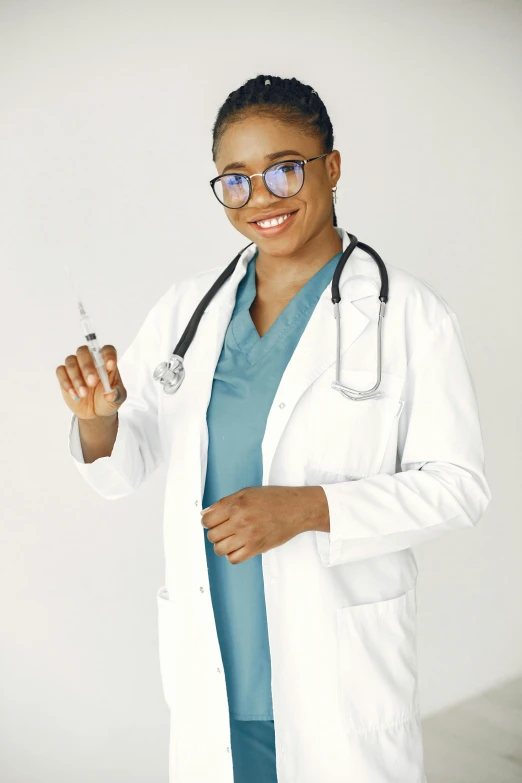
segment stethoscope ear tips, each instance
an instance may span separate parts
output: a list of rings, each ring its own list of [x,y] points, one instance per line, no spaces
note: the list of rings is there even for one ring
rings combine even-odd
[[[185,373],[182,357],[174,354],[168,362],[163,362],[158,365],[154,371],[153,376],[154,380],[159,380],[163,386],[165,394],[172,394],[177,391],[184,379]]]

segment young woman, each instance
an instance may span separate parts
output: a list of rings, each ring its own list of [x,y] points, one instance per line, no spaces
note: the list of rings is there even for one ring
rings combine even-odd
[[[476,398],[457,318],[446,301],[423,280],[385,261],[390,296],[381,321],[386,292],[375,257],[337,224],[332,198],[341,173],[341,155],[333,147],[332,124],[318,93],[295,79],[259,75],[229,95],[219,112],[213,130],[213,155],[217,172],[210,185],[227,218],[248,243],[236,259],[176,283],[163,295],[118,363],[115,346],[103,346],[104,359],[118,399],[105,394],[87,346],[82,346],[57,369],[63,396],[71,410],[70,452],[79,471],[97,492],[111,500],[134,492],[165,459],[168,463],[164,523],[167,582],[158,592],[160,660],[165,696],[171,711],[170,783],[420,783],[425,781],[416,667],[416,563],[411,547],[451,530],[476,524],[490,503]],[[199,311],[201,317],[184,356],[186,375],[173,394],[177,374],[155,368],[179,344],[195,309],[221,276]],[[352,390],[377,389],[378,396],[361,396],[331,387],[336,380]],[[334,273],[342,256],[346,261],[338,277]],[[209,238],[207,251],[220,254]]]

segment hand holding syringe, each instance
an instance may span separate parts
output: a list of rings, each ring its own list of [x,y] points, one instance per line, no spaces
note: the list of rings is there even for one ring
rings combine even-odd
[[[116,349],[111,345],[107,345],[100,349],[94,328],[84,307],[76,286],[72,280],[68,266],[64,265],[75,293],[81,322],[88,344],[79,347],[76,354],[67,357],[64,364],[55,369],[66,404],[79,418],[88,419],[99,417],[113,416],[128,396],[118,371]],[[112,381],[112,389],[109,376]]]

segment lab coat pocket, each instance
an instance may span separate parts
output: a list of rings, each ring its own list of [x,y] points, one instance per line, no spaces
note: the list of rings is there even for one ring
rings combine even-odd
[[[342,393],[331,388],[331,383],[334,379],[333,367],[312,385],[310,413],[310,450],[308,463],[315,479],[334,474],[357,479],[378,473],[382,465],[388,443],[399,418],[402,407],[400,399],[405,379],[398,375],[383,373],[379,388],[383,397],[355,401],[345,397]],[[342,383],[356,389],[369,389],[375,384],[375,371],[349,370],[342,373]]]
[[[349,734],[360,734],[407,720],[419,712],[417,670],[416,637],[416,586],[392,599],[366,604],[337,608],[337,629],[342,703],[345,728]]]
[[[174,626],[174,622],[173,613],[168,591],[166,587],[162,586],[157,591],[158,621],[159,655],[160,669],[164,695],[166,702],[171,710],[173,706],[175,696],[174,677],[175,653]]]

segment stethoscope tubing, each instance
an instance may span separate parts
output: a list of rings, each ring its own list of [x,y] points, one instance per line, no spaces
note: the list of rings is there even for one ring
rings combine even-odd
[[[386,266],[377,252],[365,243],[358,241],[357,237],[348,233],[350,242],[338,262],[332,278],[331,289],[331,299],[334,306],[334,313],[337,320],[337,348],[336,381],[331,385],[351,399],[366,399],[370,396],[378,396],[374,393],[379,385],[381,377],[381,331],[385,305],[388,300],[389,286]],[[381,284],[379,296],[380,301],[377,350],[377,383],[369,390],[353,390],[343,386],[339,379],[340,351],[340,323],[339,304],[341,300],[339,285],[341,275],[346,262],[356,247],[361,247],[374,259],[379,269]],[[201,318],[209,303],[233,272],[240,258],[247,248],[255,243],[251,242],[241,250],[219,276],[197,306],[173,352],[169,361],[161,363],[154,372],[154,379],[161,382],[166,393],[171,394],[177,391],[183,380],[185,372],[183,362],[186,353],[195,336]]]

